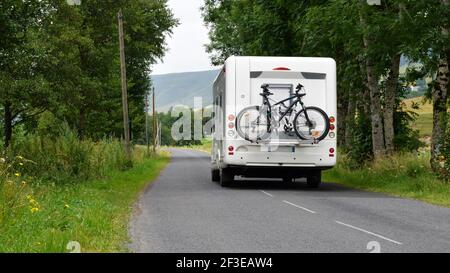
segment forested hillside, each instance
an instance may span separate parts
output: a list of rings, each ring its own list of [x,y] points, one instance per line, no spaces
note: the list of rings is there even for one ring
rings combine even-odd
[[[183,104],[192,107],[194,106],[194,97],[201,97],[203,101],[203,106],[209,106],[212,102],[212,88],[213,82],[218,73],[217,69],[210,71],[190,72],[182,73],[178,73],[159,75],[154,75],[151,77],[155,90],[158,111],[168,111],[173,106]]]

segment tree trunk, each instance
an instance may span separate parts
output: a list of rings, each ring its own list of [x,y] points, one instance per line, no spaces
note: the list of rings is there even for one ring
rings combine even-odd
[[[386,149],[386,153],[394,153],[394,116],[395,106],[397,87],[399,76],[399,71],[401,54],[396,54],[391,61],[390,71],[386,83],[385,95],[384,114],[384,133]]]
[[[431,144],[431,156],[430,163],[434,172],[439,172],[440,166],[440,160],[442,144],[442,140],[444,139],[447,132],[447,123],[448,119],[447,108],[447,104],[449,80],[449,65],[450,53],[446,45],[444,45],[439,63],[438,71],[434,87],[432,91],[433,109],[433,124]],[[449,29],[443,26],[442,30],[442,34],[445,38],[449,36]],[[448,0],[441,0],[442,8],[447,8],[449,4]]]
[[[375,75],[372,64],[367,60],[367,74],[369,86],[370,98],[370,104],[372,136],[373,153],[375,158],[379,158],[385,154],[385,148],[383,126],[381,110],[381,106],[380,93],[378,83],[378,79]]]
[[[342,147],[343,146],[345,146],[345,142],[346,128],[347,128],[346,124],[347,118],[348,98],[344,94],[340,94],[340,96],[338,95],[337,109],[338,131],[337,129],[338,134],[337,137],[338,145]]]
[[[369,116],[370,114],[370,101],[369,97],[370,97],[369,87],[367,79],[367,75],[364,63],[360,63],[360,68],[363,78],[363,85],[364,89],[359,93],[359,97],[354,99],[357,101],[357,108],[361,110],[360,112],[364,114],[365,116]]]
[[[371,118],[372,138],[372,145],[373,153],[376,159],[382,157],[385,153],[385,148],[383,127],[382,114],[380,95],[378,80],[378,76],[376,72],[375,73],[374,63],[372,60],[373,57],[366,54],[365,59],[365,72],[367,76],[367,83],[370,94],[370,114]],[[360,21],[361,25],[364,30],[363,39],[364,48],[366,53],[368,52],[371,47],[376,46],[371,40],[369,36],[366,32],[367,28],[367,24],[363,13],[364,5],[364,1],[360,3]]]
[[[357,101],[353,94],[349,94],[347,109],[346,121],[345,138],[344,144],[347,148],[349,146],[351,137],[351,133],[354,129],[355,123],[355,119],[356,107],[357,107],[356,103]]]
[[[5,150],[9,147],[11,142],[12,136],[12,127],[13,129],[12,120],[12,106],[10,102],[8,101],[6,101],[4,105],[4,146]]]
[[[442,139],[443,140],[446,132],[447,124],[447,103],[448,89],[449,67],[447,58],[442,58],[439,63],[439,67],[435,85],[432,92],[433,106],[433,125],[431,145],[431,167],[436,173],[439,169],[439,157],[441,154]]]

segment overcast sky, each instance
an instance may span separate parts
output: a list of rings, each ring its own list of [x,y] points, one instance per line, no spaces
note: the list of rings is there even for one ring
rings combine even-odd
[[[203,4],[203,0],[169,0],[168,4],[174,15],[180,21],[180,25],[173,30],[172,37],[167,37],[167,43],[168,49],[162,63],[153,66],[153,75],[161,74],[194,71],[210,70],[215,68],[211,64],[205,49],[204,45],[208,43],[207,29],[204,25],[202,20],[200,8]]]

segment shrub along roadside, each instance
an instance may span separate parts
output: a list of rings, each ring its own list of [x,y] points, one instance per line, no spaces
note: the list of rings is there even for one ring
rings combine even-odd
[[[15,166],[17,171],[27,176],[31,176],[41,181],[52,182],[59,184],[86,180],[105,177],[112,170],[125,170],[132,165],[126,157],[122,146],[119,140],[106,138],[101,141],[93,141],[89,139],[79,140],[76,134],[67,127],[69,126],[63,126],[57,136],[48,136],[36,134],[31,134],[18,138],[6,155],[6,159],[12,160],[16,156],[21,156],[30,160],[21,166]],[[133,158],[133,160],[138,160],[138,158]]]
[[[390,194],[395,196],[415,199],[438,205],[450,207],[450,184],[446,184],[432,173],[430,165],[430,157],[428,152],[424,151],[419,153],[401,153],[382,159],[359,168],[349,168],[348,157],[344,154],[339,155],[337,166],[331,170],[323,172],[323,180],[329,182],[335,182],[347,186],[359,189]]]
[[[3,182],[4,186],[0,188],[0,205],[5,205],[4,198],[9,186],[15,190],[20,189],[21,194],[13,205],[14,210],[4,210],[14,215],[0,219],[0,252],[69,252],[66,248],[67,242],[76,241],[80,243],[82,252],[110,252],[127,251],[125,244],[128,238],[128,222],[132,205],[138,194],[150,180],[154,180],[169,160],[168,154],[142,159],[127,171],[114,170],[109,173],[108,178],[91,180],[80,183],[66,183],[62,184],[50,183],[42,183],[24,184],[11,181],[13,183]]]

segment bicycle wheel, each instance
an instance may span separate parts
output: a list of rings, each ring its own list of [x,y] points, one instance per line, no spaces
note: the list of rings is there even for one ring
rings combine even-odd
[[[308,107],[303,110],[299,112],[296,116],[294,120],[294,128],[297,135],[300,139],[307,140],[315,140],[320,141],[324,139],[327,135],[329,131],[330,127],[329,119],[326,113],[321,109],[317,107]],[[306,118],[305,111],[311,123],[309,124]]]
[[[236,119],[236,129],[239,135],[247,141],[256,142],[267,139],[270,135],[270,128],[267,115],[267,111],[259,106],[252,106],[243,109],[238,115]]]

